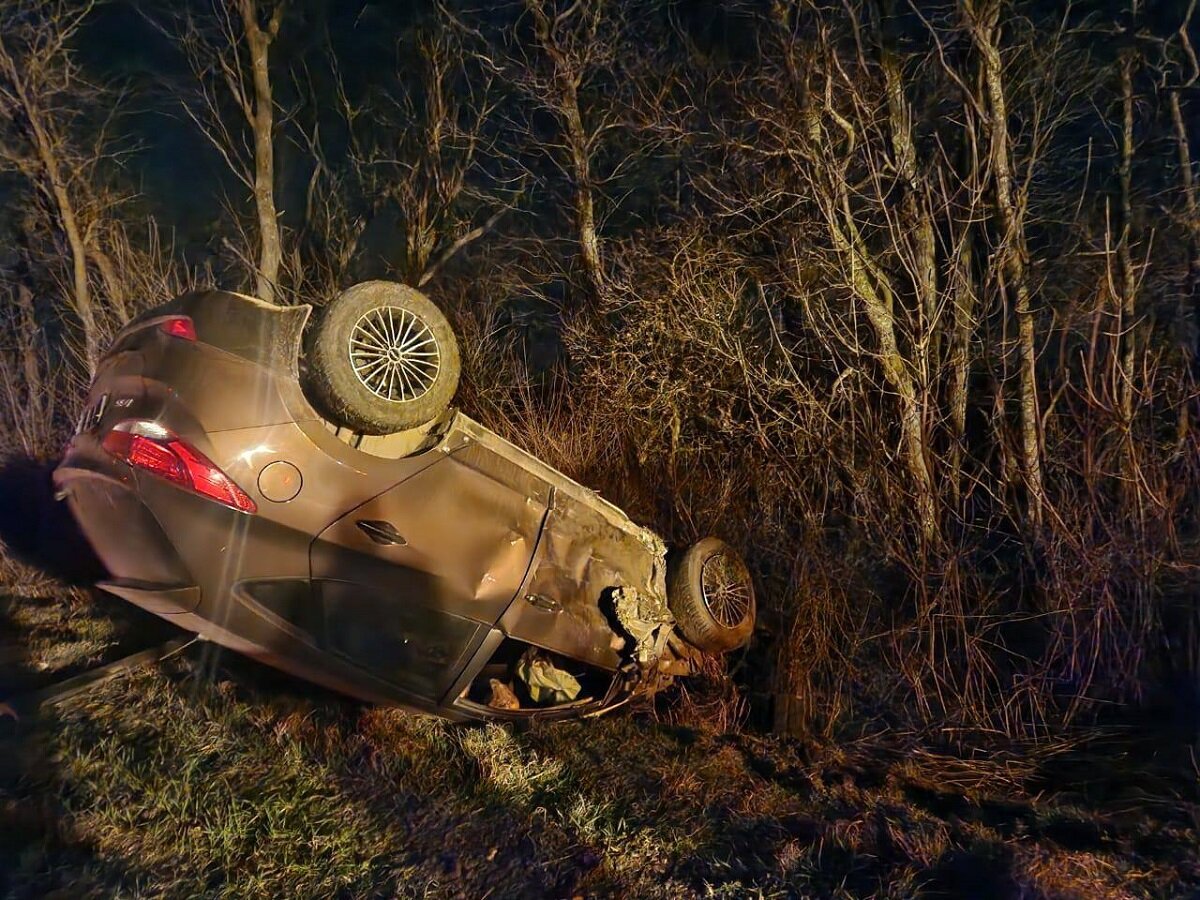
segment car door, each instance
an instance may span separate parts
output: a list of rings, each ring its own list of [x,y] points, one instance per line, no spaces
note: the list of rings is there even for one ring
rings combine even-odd
[[[515,596],[528,571],[547,510],[550,490],[545,483],[465,436],[450,435],[439,460],[344,515],[318,535],[311,550],[312,575],[324,623],[323,644],[331,652],[403,688],[431,698],[440,697]]]

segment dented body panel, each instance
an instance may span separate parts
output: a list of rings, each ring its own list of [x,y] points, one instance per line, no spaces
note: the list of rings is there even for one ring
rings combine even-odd
[[[625,701],[666,651],[665,545],[607,501],[454,409],[417,433],[350,442],[321,419],[303,395],[298,364],[308,307],[280,308],[225,291],[187,295],[145,315],[120,335],[98,369],[79,428],[54,479],[112,577],[101,586],[217,643],[353,696],[463,719],[507,716],[465,701],[465,687],[505,639],[539,647],[611,673],[613,685],[602,699],[542,712],[548,717],[589,714]],[[102,444],[115,424],[134,420],[167,429],[215,463],[257,506],[253,515],[220,505],[111,457]],[[154,323],[171,314],[191,317],[198,340],[186,341],[162,332]]]

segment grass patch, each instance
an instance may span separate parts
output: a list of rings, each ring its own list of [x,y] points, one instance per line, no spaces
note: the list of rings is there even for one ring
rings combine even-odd
[[[180,633],[162,620],[108,594],[75,588],[69,589],[30,568],[0,558],[0,566],[10,577],[0,584],[0,700],[41,687],[163,641]]]
[[[0,785],[0,883],[6,896],[200,896],[239,897],[517,896],[774,897],[798,896],[1161,897],[1200,889],[1197,806],[1184,772],[1150,771],[1151,758],[1072,745],[1053,755],[1030,747],[971,761],[903,745],[897,737],[841,746],[667,725],[650,710],[517,732],[502,726],[464,727],[318,694],[243,663],[214,669],[186,656],[137,670],[71,700],[9,756]],[[122,633],[89,621],[96,611],[64,604],[56,635],[94,633],[102,643]],[[9,618],[36,630],[50,628],[41,599]],[[1138,807],[1105,786],[1118,780],[1149,792]],[[1045,777],[1058,779],[1060,790],[1046,789]]]

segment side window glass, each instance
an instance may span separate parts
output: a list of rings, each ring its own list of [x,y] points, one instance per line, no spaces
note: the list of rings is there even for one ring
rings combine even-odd
[[[329,650],[373,675],[419,695],[432,698],[440,697],[450,686],[470,651],[476,646],[486,627],[465,618],[409,603],[391,602],[357,584],[333,581],[320,581],[318,591],[324,615],[324,643]]]
[[[487,631],[487,627],[465,618],[392,598],[359,584],[330,580],[316,580],[311,591],[308,582],[301,580],[243,582],[238,591],[264,618],[298,638],[336,656],[377,678],[417,695],[436,701],[447,691]]]

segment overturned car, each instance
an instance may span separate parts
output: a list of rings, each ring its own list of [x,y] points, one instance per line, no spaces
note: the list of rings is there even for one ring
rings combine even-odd
[[[598,714],[693,670],[703,657],[742,647],[754,628],[755,598],[747,568],[733,549],[712,537],[669,557],[662,540],[611,504],[451,407],[459,376],[458,347],[449,322],[432,302],[413,289],[386,281],[352,286],[328,304],[310,329],[308,306],[280,307],[221,290],[189,294],[142,315],[119,334],[99,365],[76,434],[53,478],[111,577],[99,586],[216,643],[347,695],[462,720],[571,717]]]

